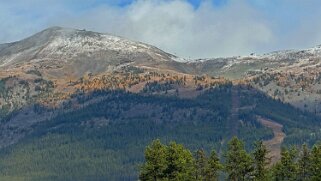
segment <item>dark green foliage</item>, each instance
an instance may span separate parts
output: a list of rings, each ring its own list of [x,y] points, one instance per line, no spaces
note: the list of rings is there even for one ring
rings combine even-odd
[[[223,165],[221,164],[217,154],[215,150],[214,149],[211,153],[209,158],[208,159],[208,163],[207,163],[205,179],[207,181],[217,181],[219,177],[219,170],[220,172],[223,168]]]
[[[304,144],[301,149],[299,155],[295,148],[288,149],[284,149],[281,154],[281,158],[280,162],[275,165],[273,169],[274,175],[275,180],[295,180],[304,181],[308,180],[317,181],[321,180],[321,148],[320,144],[315,144],[310,151],[306,144]]]
[[[268,173],[267,169],[270,159],[268,156],[268,151],[266,147],[263,143],[262,141],[257,141],[255,143],[253,155],[254,173],[254,180],[261,181],[267,180],[267,177]]]
[[[142,91],[144,93],[146,93],[161,92],[170,90],[174,88],[174,82],[171,83],[171,82],[160,83],[156,81],[152,82],[150,82],[146,84]]]
[[[171,142],[168,147],[167,154],[167,164],[168,162],[167,168],[165,172],[166,176],[167,179],[173,181],[179,181],[183,180],[186,181],[190,181],[194,180],[194,172],[195,174],[194,165],[194,160],[192,155],[190,151],[189,150],[184,148],[183,145],[177,144],[175,142]]]
[[[311,164],[309,172],[308,171],[307,175],[310,175],[311,180],[316,181],[321,180],[321,144],[317,144],[319,145],[314,145],[314,146],[311,151]]]
[[[298,176],[298,166],[296,162],[295,162],[297,151],[296,149],[292,148],[290,149],[283,149],[281,153],[281,160],[279,163],[278,162],[274,168],[274,172],[275,180],[286,181],[292,181],[297,180]]]
[[[201,181],[204,180],[205,180],[206,176],[206,170],[208,166],[208,165],[207,161],[208,162],[206,157],[205,152],[203,149],[199,149],[199,151],[198,149],[195,155],[195,163],[196,171],[195,175],[196,179]]]
[[[141,172],[139,178],[143,181],[149,181],[164,180],[166,177],[165,172],[168,166],[167,157],[168,153],[168,147],[164,145],[159,141],[161,140],[154,140],[151,145],[146,148],[145,153],[145,162],[141,169]]]
[[[193,160],[189,150],[175,143],[170,143],[169,146],[162,145],[159,140],[154,141],[146,148],[145,155],[145,161],[144,165],[140,171],[141,176],[141,180],[149,180],[153,181],[158,180],[181,180],[204,181],[214,181],[226,179],[226,180],[245,181],[243,180],[266,181],[274,180],[277,181],[319,181],[321,177],[320,171],[321,159],[320,145],[315,145],[311,151],[304,144],[299,155],[295,148],[287,149],[283,149],[281,155],[282,157],[280,161],[271,167],[267,155],[267,150],[261,141],[255,142],[255,147],[253,151],[252,157],[244,150],[242,141],[235,137],[230,140],[226,155],[226,159],[224,165],[221,164],[216,152],[212,150],[210,157],[206,157],[205,152],[201,149],[197,151],[194,157],[196,164],[192,164]],[[219,171],[223,171],[223,166],[225,167],[225,173],[219,175]],[[159,158],[156,154],[160,154]]]
[[[74,110],[47,110],[35,104],[34,108],[38,113],[54,111],[57,117],[33,126],[33,132],[26,138],[8,148],[1,150],[0,157],[0,179],[5,178],[11,180],[16,177],[34,180],[89,180],[137,180],[139,166],[144,160],[144,147],[153,140],[158,138],[167,145],[171,140],[183,144],[192,151],[202,148],[208,153],[212,150],[226,150],[227,138],[231,137],[232,125],[227,124],[227,120],[231,113],[231,91],[232,85],[222,85],[205,92],[195,99],[182,99],[175,97],[148,96],[144,95],[127,93],[122,91],[96,91],[90,94],[79,93],[73,96],[72,100],[65,102],[66,108],[72,108],[71,102],[76,102],[81,106]],[[240,106],[251,108],[239,111],[239,119],[243,122],[238,131],[239,137],[246,141],[245,148],[249,151],[252,147],[251,141],[267,139],[273,136],[271,131],[259,124],[256,120],[255,115],[266,116],[270,109],[274,110],[273,106],[282,111],[274,111],[271,117],[284,125],[286,132],[290,137],[286,144],[293,142],[299,143],[306,139],[312,144],[318,139],[317,129],[319,125],[311,115],[299,111],[292,107],[271,99],[249,88],[240,88]],[[206,157],[207,163],[206,174],[215,180],[221,168],[217,156]],[[175,144],[171,144],[173,155],[172,160],[181,160],[177,154],[183,153],[188,156],[189,154],[186,150]],[[172,179],[182,177],[171,170],[179,169],[189,172],[184,177],[189,175],[190,170],[185,167],[181,168],[173,161],[171,167],[176,169],[167,170],[167,175],[172,175]],[[294,133],[296,129],[302,134],[309,137],[296,138]],[[241,175],[248,177],[247,170],[240,169]],[[243,150],[240,155],[249,155]],[[316,133],[314,137],[310,137],[311,133]],[[304,122],[299,122],[301,117]]]
[[[179,144],[172,142],[167,146],[161,144],[159,140],[155,140],[151,145],[146,148],[145,153],[145,162],[141,170],[140,176],[140,180],[145,181],[169,180],[178,181],[183,180],[190,181],[195,180],[194,173],[195,173],[194,166],[194,160],[190,151]]]
[[[222,166],[214,150],[208,159],[206,156],[204,150],[201,149],[197,151],[194,159],[190,151],[183,146],[174,142],[169,143],[169,145],[164,145],[158,140],[154,140],[150,145],[146,147],[145,152],[145,162],[141,168],[140,173],[140,180],[145,181],[169,180],[178,181],[184,180],[191,181],[216,181],[219,175],[218,171],[222,169]]]
[[[298,163],[299,171],[298,175],[300,179],[301,180],[306,181],[304,180],[309,180],[310,176],[309,174],[309,170],[312,169],[311,166],[311,155],[310,151],[307,146],[308,145],[304,144],[300,153]]]
[[[77,180],[100,180],[109,178],[111,180],[136,179],[136,175],[132,175],[137,171],[137,167],[129,157],[126,152],[103,147],[101,140],[92,140],[87,138],[79,139],[68,135],[60,134],[50,134],[35,141],[28,141],[24,145],[19,145],[13,150],[8,150],[1,154],[0,167],[1,171],[0,180],[6,177],[8,181],[15,180],[15,178],[22,178],[22,180]],[[132,152],[137,152],[133,146]]]
[[[253,163],[252,159],[249,154],[245,151],[243,142],[238,139],[239,138],[233,137],[229,143],[228,144],[228,149],[225,155],[226,160],[225,161],[225,169],[228,175],[229,180],[235,181],[239,181],[240,180],[244,181],[249,179],[253,170],[252,161]]]

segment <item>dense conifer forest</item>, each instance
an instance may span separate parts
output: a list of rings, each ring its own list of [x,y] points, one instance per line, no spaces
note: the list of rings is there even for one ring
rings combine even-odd
[[[320,139],[319,120],[312,114],[301,111],[291,106],[270,98],[264,94],[248,86],[234,86],[228,84],[209,89],[194,99],[187,99],[174,96],[159,96],[146,93],[134,94],[119,90],[101,91],[95,91],[90,94],[77,93],[69,102],[65,102],[63,109],[51,110],[38,105],[33,107],[38,113],[54,111],[56,116],[36,125],[28,136],[17,143],[0,151],[0,180],[65,180],[137,180],[140,176],[142,180],[150,180],[149,165],[149,157],[155,154],[164,154],[164,160],[151,160],[159,163],[166,171],[159,176],[165,179],[193,177],[197,171],[197,178],[209,177],[213,178],[227,176],[234,178],[253,178],[252,173],[261,176],[253,170],[242,170],[242,168],[233,168],[233,159],[226,155],[232,144],[236,144],[237,155],[244,159],[244,169],[252,168],[256,161],[250,152],[259,148],[251,143],[260,140],[267,140],[273,137],[272,131],[258,122],[256,117],[261,116],[272,119],[283,125],[286,136],[283,145],[285,146],[306,144],[310,147]],[[233,105],[233,96],[239,98],[239,107],[237,117],[238,122],[230,118]],[[293,155],[292,150],[283,151],[283,159],[297,160]],[[157,141],[148,147],[145,153],[151,148],[151,155],[145,155],[145,164],[144,161],[144,148],[155,139],[159,139],[164,145]],[[153,153],[153,147],[157,143],[166,153]],[[169,171],[168,167],[185,171],[178,178],[175,171]],[[245,144],[238,141],[227,143],[236,134]],[[293,167],[286,165],[281,165],[282,162],[274,167],[276,168]],[[176,161],[185,163],[185,165],[176,165]],[[166,165],[168,160],[172,160],[172,165]],[[192,155],[200,148],[196,157]],[[171,141],[183,144],[184,147]],[[300,166],[295,165],[295,170]],[[197,162],[199,166],[193,166]],[[231,165],[225,164],[231,161]],[[206,168],[202,166],[206,163]],[[172,154],[168,157],[168,153]]]

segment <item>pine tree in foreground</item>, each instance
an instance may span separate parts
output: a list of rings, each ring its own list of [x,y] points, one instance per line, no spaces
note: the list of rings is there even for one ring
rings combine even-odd
[[[196,180],[203,181],[205,180],[206,174],[206,170],[208,163],[208,161],[206,157],[205,153],[203,149],[199,149],[199,151],[198,149],[195,155],[195,165],[196,169],[195,172],[195,176]]]
[[[194,163],[194,159],[191,152],[187,149],[182,146],[184,145],[176,144],[175,142],[171,142],[168,147],[167,154],[167,169],[165,170],[165,174],[167,179],[173,181],[191,181],[195,180],[194,177],[195,170]]]
[[[160,140],[153,141],[149,147],[148,145],[145,151],[145,158],[146,160],[144,165],[142,166],[140,176],[140,180],[149,181],[155,181],[164,179],[165,177],[164,173],[167,168],[167,162],[166,158],[167,154],[167,146],[163,145],[160,141]]]
[[[220,172],[223,168],[223,165],[221,164],[219,159],[215,150],[214,149],[211,153],[210,158],[209,156],[208,163],[206,168],[206,172],[205,179],[207,181],[217,181],[219,176],[219,170]]]
[[[241,181],[248,180],[250,177],[253,170],[252,162],[253,163],[251,156],[245,151],[244,147],[244,143],[237,138],[238,137],[233,137],[229,143],[228,144],[228,149],[226,154],[225,155],[226,160],[225,165],[225,169],[228,175],[228,179],[234,181]]]
[[[281,152],[281,158],[280,162],[275,165],[274,170],[274,174],[275,180],[286,181],[293,181],[297,180],[298,176],[298,166],[296,162],[295,162],[297,151],[296,149],[292,148],[290,149],[283,149]]]
[[[304,181],[310,180],[311,172],[310,174],[311,166],[311,154],[309,149],[306,144],[304,144],[300,153],[298,163],[298,179]]]
[[[314,146],[311,151],[311,165],[309,171],[310,176],[312,181],[320,181],[321,179],[321,144]]]
[[[171,142],[168,146],[162,144],[159,140],[155,140],[146,148],[145,153],[145,163],[142,165],[139,178],[143,181],[161,181],[165,180],[178,181],[184,180],[185,181],[191,181],[195,180],[194,173],[195,173],[194,160],[193,156],[189,150],[183,147],[183,145],[177,144],[175,142]]]
[[[261,181],[267,180],[268,174],[268,166],[270,162],[270,158],[268,156],[268,151],[265,145],[264,145],[262,141],[259,141],[254,144],[253,160],[254,172],[254,180]]]

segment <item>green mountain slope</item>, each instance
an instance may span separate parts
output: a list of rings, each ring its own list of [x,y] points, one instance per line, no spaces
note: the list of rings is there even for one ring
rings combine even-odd
[[[143,152],[145,147],[151,140],[159,138],[166,143],[173,140],[182,143],[190,149],[204,148],[205,150],[216,149],[219,153],[226,148],[226,141],[236,133],[240,137],[249,143],[259,139],[269,139],[273,136],[271,130],[264,127],[255,120],[257,115],[272,119],[283,125],[286,135],[285,144],[299,144],[306,142],[313,144],[320,138],[319,121],[313,115],[299,111],[291,106],[272,99],[249,87],[234,87],[230,85],[223,85],[207,91],[195,99],[183,99],[175,97],[166,97],[126,93],[122,91],[97,91],[89,95],[76,95],[78,103],[83,103],[83,107],[70,112],[61,112],[53,119],[36,125],[32,133],[18,143],[2,150],[0,156],[0,180],[137,180],[139,166],[143,160]],[[87,105],[94,98],[102,98],[99,101]],[[237,112],[236,117],[230,115],[235,114],[235,109]],[[252,145],[246,145],[248,150]],[[233,103],[237,100],[238,104]]]

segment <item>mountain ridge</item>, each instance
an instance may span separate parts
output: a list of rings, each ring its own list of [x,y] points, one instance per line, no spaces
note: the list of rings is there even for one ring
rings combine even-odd
[[[57,26],[53,26],[39,32],[31,36],[21,40],[13,42],[0,44],[0,53],[3,49],[14,46],[14,45],[25,42],[30,44],[31,47],[38,44],[42,44],[46,43],[50,40],[57,38],[61,38],[65,37],[67,39],[72,37],[69,36],[74,36],[75,34],[79,34],[84,35],[84,38],[88,37],[107,36],[113,41],[116,45],[123,41],[127,41],[130,44],[140,45],[142,47],[148,49],[156,49],[161,52],[168,54],[174,60],[184,61],[187,63],[192,63],[202,61],[202,62],[206,61],[224,59],[232,59],[255,58],[269,58],[272,56],[276,56],[282,54],[306,52],[313,53],[318,52],[320,55],[321,51],[321,44],[310,48],[304,49],[292,49],[278,50],[266,53],[261,54],[257,54],[253,53],[251,55],[239,56],[238,55],[227,57],[200,58],[192,59],[188,59],[176,56],[172,54],[163,51],[155,46],[144,43],[137,41],[130,40],[124,37],[114,35],[106,33],[101,33],[92,31],[88,31],[84,29],[83,30],[71,28],[66,28]],[[130,49],[130,46],[120,46],[119,48],[115,47],[114,49],[118,50],[123,49]],[[21,49],[17,49],[16,51],[21,51]],[[32,41],[36,39],[38,42]],[[134,51],[137,51],[134,46]],[[108,48],[113,48],[112,46]]]
[[[212,62],[225,63],[225,67],[235,63],[246,63],[250,60],[282,61],[286,59],[299,59],[309,57],[321,57],[321,46],[300,50],[289,50],[275,51],[259,55],[253,54],[246,56],[238,56],[202,59],[184,59],[163,51],[157,47],[143,43],[129,40],[125,38],[108,34],[62,27],[53,26],[20,41],[17,41],[12,43],[0,44],[0,67],[5,67],[17,63],[23,63],[27,61],[32,61],[36,62],[45,59],[63,59],[66,61],[70,59],[77,59],[77,54],[91,58],[95,56],[89,54],[101,51],[109,51],[104,59],[108,61],[108,53],[111,54],[117,52],[117,56],[122,56],[118,54],[133,54],[144,53],[151,59],[157,62],[164,61],[168,61],[174,63],[182,64],[189,69],[190,73],[195,73],[201,74],[205,73],[210,74],[210,72],[202,72],[198,64],[203,64],[210,67]],[[148,64],[146,60],[140,62],[138,65]],[[140,60],[129,56],[128,59]],[[175,71],[180,71],[185,73],[189,73],[179,69]],[[122,59],[126,59],[126,57],[122,57]]]
[[[83,61],[83,57],[87,57],[89,59],[98,59],[95,61],[108,61],[108,59],[115,59],[113,61],[109,61],[109,64],[122,63],[114,56],[123,57],[120,59],[133,59],[130,61],[152,61],[156,59],[159,61],[171,61],[175,56],[162,51],[155,47],[138,42],[128,40],[120,37],[88,31],[57,27],[52,27],[38,33],[30,37],[23,40],[7,44],[1,46],[0,53],[0,59],[1,67],[6,67],[11,66],[14,64],[23,64],[29,62],[37,62],[49,59],[49,61],[59,60],[68,61]]]
[[[72,86],[65,86],[71,82],[78,82],[83,78],[89,75],[97,76],[118,71],[126,67],[135,67],[140,69],[165,73],[173,73],[181,75],[196,76],[201,76],[205,75],[215,77],[221,77],[232,80],[237,84],[239,82],[245,82],[259,89],[273,97],[310,111],[317,107],[321,113],[321,100],[318,99],[320,86],[319,85],[321,75],[317,73],[321,71],[321,45],[303,50],[288,50],[276,51],[260,55],[239,56],[223,58],[202,59],[190,60],[180,58],[161,50],[156,47],[117,36],[89,31],[58,27],[51,27],[23,40],[7,44],[0,44],[0,77],[5,78],[9,76],[26,77],[29,79],[34,79],[29,72],[37,72],[43,79],[56,82],[61,91]]]

